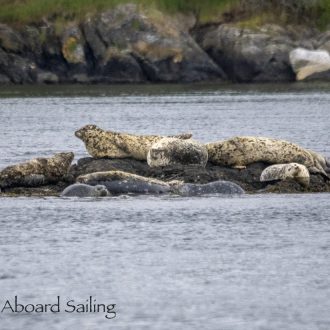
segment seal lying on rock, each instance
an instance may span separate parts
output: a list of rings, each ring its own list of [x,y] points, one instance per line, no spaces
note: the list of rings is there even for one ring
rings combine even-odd
[[[109,193],[106,187],[102,185],[90,186],[92,185],[82,184],[77,183],[72,185],[71,185],[64,189],[65,190],[61,193],[61,197],[104,197],[109,195]]]
[[[105,186],[112,195],[127,194],[168,194],[172,193],[184,196],[195,196],[209,194],[241,194],[245,192],[241,187],[234,183],[226,181],[218,181],[205,184],[186,184],[181,181],[174,180],[169,182],[166,182],[152,178],[148,178],[120,171],[110,171],[106,172],[98,172],[85,175],[78,177],[76,181],[91,185],[101,184]]]
[[[310,182],[310,175],[308,169],[303,165],[296,163],[290,163],[288,164],[278,164],[270,166],[263,170],[260,177],[260,182],[275,181],[283,181],[292,180],[296,181],[305,187],[308,187]]]
[[[105,131],[94,125],[87,125],[75,132],[75,136],[82,140],[85,144],[87,150],[90,155],[95,158],[131,158],[139,160],[146,160],[148,151],[153,144],[163,138],[163,136],[149,135],[135,135],[110,131]],[[183,135],[173,136],[180,139],[187,139],[191,138],[192,134],[181,134]]]
[[[317,157],[313,156],[308,150],[304,149],[297,145],[283,140],[274,139],[262,137],[252,137],[245,136],[241,137],[235,137],[231,139],[207,144],[208,153],[209,157],[209,161],[217,165],[231,166],[237,168],[244,168],[249,164],[257,162],[263,162],[271,164],[279,164],[295,162],[306,166],[311,173],[319,173],[328,179],[328,177],[319,161]]]
[[[172,181],[168,183],[160,180],[145,177],[133,174],[120,171],[109,171],[105,172],[97,172],[77,177],[77,182],[83,183],[91,185],[96,185],[100,184],[105,186],[112,195],[127,194],[129,193],[134,194],[160,194],[169,193],[171,190],[171,186],[180,183],[179,181]]]
[[[68,173],[69,167],[75,155],[71,152],[65,153],[58,153],[49,158],[39,158],[33,159],[27,162],[7,167],[0,172],[0,187],[4,188],[11,187],[34,187],[52,183],[57,183]]]
[[[207,148],[203,145],[194,140],[188,139],[184,140],[176,138],[163,138],[157,142],[152,145],[148,153],[147,158],[148,165],[151,167],[163,167],[177,165],[197,165],[205,167],[207,162],[208,156]]]
[[[178,186],[174,192],[180,195],[185,196],[197,196],[211,194],[245,194],[244,190],[238,185],[232,182],[219,180],[205,184],[196,184],[186,183],[180,186]]]

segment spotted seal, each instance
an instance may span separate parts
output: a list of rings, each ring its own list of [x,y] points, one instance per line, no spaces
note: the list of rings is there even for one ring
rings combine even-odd
[[[91,185],[77,183],[69,186],[65,188],[61,194],[61,197],[104,197],[109,195],[109,193],[106,187],[102,185],[91,186]]]
[[[260,177],[260,182],[277,181],[283,181],[292,180],[296,181],[304,187],[308,187],[310,182],[310,175],[308,169],[304,165],[296,163],[290,163],[288,164],[280,164],[272,165],[264,169]]]
[[[112,195],[129,194],[161,194],[170,193],[172,185],[179,183],[181,181],[176,181],[166,182],[159,180],[145,177],[121,171],[107,171],[105,172],[97,172],[84,175],[78,177],[76,181],[82,183],[90,185],[95,185],[100,184],[105,186]]]
[[[228,140],[209,143],[206,145],[208,150],[209,161],[217,165],[229,166],[237,168],[244,168],[249,164],[257,162],[263,162],[271,164],[298,163],[306,166],[311,173],[318,173],[328,179],[329,179],[324,169],[320,163],[317,157],[313,156],[309,151],[293,143],[283,140],[261,137],[254,137],[245,136],[241,137],[235,137]]]
[[[74,156],[73,152],[67,152],[65,153],[58,153],[49,158],[39,158],[33,159],[27,162],[9,166],[3,169],[0,173],[0,187],[4,188],[11,187],[34,187],[52,183],[58,183],[67,173]]]
[[[90,155],[95,158],[131,158],[139,160],[147,160],[147,154],[150,148],[154,143],[163,138],[163,136],[151,135],[137,135],[122,133],[111,131],[105,131],[95,125],[86,125],[75,132],[75,136],[82,140],[85,144],[87,150]],[[182,135],[173,136],[182,139],[187,139],[191,138],[192,134],[180,134]]]
[[[176,138],[163,138],[152,145],[148,152],[147,158],[147,162],[150,167],[163,167],[177,165],[196,165],[200,166],[205,167],[207,162],[208,156],[207,148],[202,144],[196,141],[189,139],[184,140]]]
[[[178,194],[182,196],[198,196],[210,194],[236,194],[240,195],[246,192],[238,185],[232,182],[219,180],[205,184],[198,184],[186,183],[178,186],[174,189],[174,193]]]

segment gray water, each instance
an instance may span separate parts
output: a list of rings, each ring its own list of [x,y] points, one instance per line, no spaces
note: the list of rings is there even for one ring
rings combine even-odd
[[[61,306],[73,298],[76,304],[83,303],[91,296],[99,303],[115,304],[116,318],[107,320],[104,313],[65,313],[62,307],[60,313],[16,314],[7,310],[0,314],[0,329],[201,329],[292,329],[297,330],[330,329],[330,194],[308,194],[304,195],[258,195],[239,197],[221,197],[215,196],[198,198],[160,197],[123,197],[100,199],[21,198],[0,198],[0,311],[7,299],[13,302],[16,295],[23,304],[55,303],[57,296],[61,297]],[[0,167],[39,156],[48,156],[59,151],[75,151],[76,159],[87,155],[82,143],[72,135],[75,130],[88,123],[94,123],[105,129],[150,134],[172,134],[189,130],[200,141],[214,141],[238,135],[259,135],[286,139],[330,156],[330,114],[329,109],[330,89],[329,85],[203,86],[98,86],[90,87],[76,86],[32,88],[20,87],[1,88],[0,93]]]

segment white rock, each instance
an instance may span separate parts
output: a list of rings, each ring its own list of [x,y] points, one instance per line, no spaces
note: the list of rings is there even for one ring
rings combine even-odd
[[[324,50],[309,50],[302,48],[296,48],[290,52],[289,56],[291,65],[293,69],[296,74],[296,80],[303,80],[312,74],[326,71],[330,69],[330,56],[328,51]]]

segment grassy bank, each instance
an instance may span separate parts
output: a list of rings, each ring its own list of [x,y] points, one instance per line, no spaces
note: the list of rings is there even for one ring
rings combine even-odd
[[[268,21],[286,24],[286,23],[313,24],[320,27],[326,27],[330,22],[330,0],[55,0],[0,0],[0,21],[5,23],[20,24],[32,23],[40,21],[43,17],[52,18],[60,17],[62,19],[81,19],[88,13],[92,14],[104,10],[111,8],[119,4],[131,2],[137,3],[144,6],[153,6],[161,10],[172,13],[179,12],[193,12],[201,22],[211,21],[220,17],[223,12],[230,12],[233,20],[244,20],[248,23],[258,25]]]
[[[164,11],[172,13],[177,12],[192,12],[201,17],[206,17],[222,11],[230,6],[240,1],[234,0],[147,0],[61,0],[0,0],[0,21],[7,23],[25,23],[38,22],[44,17],[62,17],[70,19],[73,18],[82,18],[88,13],[92,14],[104,10],[112,8],[118,4],[129,3],[136,3],[143,6],[152,6]]]

